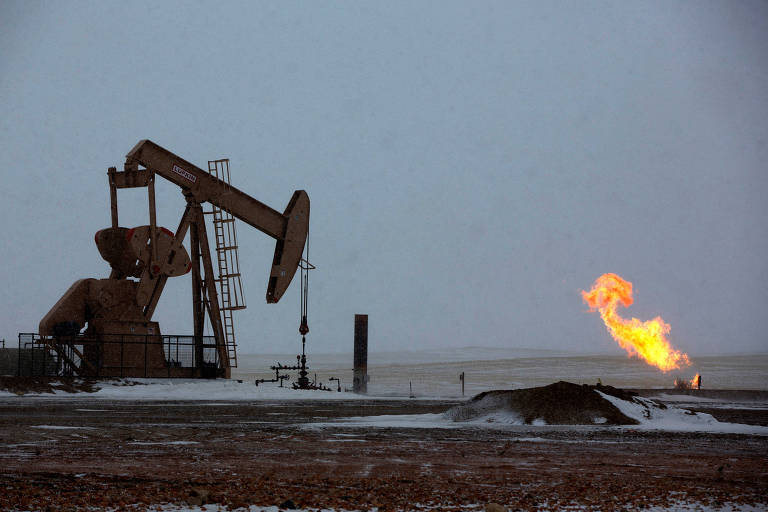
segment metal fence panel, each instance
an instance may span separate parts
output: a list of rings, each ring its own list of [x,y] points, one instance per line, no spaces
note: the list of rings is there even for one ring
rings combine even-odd
[[[107,334],[98,336],[82,335],[66,337],[44,338],[35,333],[19,333],[19,342],[17,375],[22,376],[151,377],[171,377],[192,376],[191,372],[183,369],[197,369],[199,375],[214,377],[220,366],[219,355],[213,336],[203,336],[196,345],[194,336],[164,335],[141,335]],[[202,360],[198,361],[197,353],[202,355]]]

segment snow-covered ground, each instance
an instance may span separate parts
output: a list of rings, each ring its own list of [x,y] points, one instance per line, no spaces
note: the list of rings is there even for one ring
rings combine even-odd
[[[661,393],[652,397],[666,403],[673,403],[680,407],[694,407],[698,406],[711,408],[732,409],[768,410],[768,403],[764,402],[748,401],[743,401],[737,402],[730,400],[719,398],[710,398],[684,394],[678,395],[666,393]]]
[[[116,400],[128,400],[147,401],[154,400],[235,401],[273,400],[311,400],[315,399],[330,400],[341,399],[345,400],[364,399],[400,399],[409,397],[360,395],[348,392],[295,390],[267,383],[256,386],[252,382],[222,379],[211,380],[193,379],[154,379],[132,378],[98,382],[94,387],[99,389],[93,393],[83,392],[75,394],[59,389],[54,389],[54,393],[25,393],[23,397],[54,398],[71,397]],[[18,396],[11,392],[0,390],[0,398]]]
[[[580,384],[595,384],[599,379],[604,384],[620,388],[669,389],[677,378],[689,380],[697,373],[702,374],[705,389],[765,389],[768,382],[768,354],[708,357],[694,357],[695,366],[666,374],[636,358],[629,358],[623,352],[612,355],[583,355],[519,348],[452,347],[447,349],[420,350],[391,352],[370,352],[368,360],[369,392],[378,395],[408,395],[411,387],[414,394],[445,398],[461,398],[460,374],[465,373],[464,385],[468,397],[483,391],[498,389],[516,389],[546,385],[559,380]],[[352,354],[333,354],[311,353],[312,377],[316,373],[319,380],[326,383],[329,376],[341,378],[343,387],[352,385]],[[233,378],[252,382],[257,378],[271,378],[275,374],[268,369],[278,361],[295,361],[295,355],[284,354],[260,355],[243,354],[238,356],[239,366],[232,371]]]
[[[369,398],[414,396],[435,399],[462,399],[462,382],[467,398],[487,390],[519,389],[545,385],[561,380],[578,384],[594,384],[598,382],[620,388],[659,389],[659,394],[672,386],[675,378],[691,379],[697,371],[703,375],[707,389],[765,389],[768,381],[768,354],[696,358],[697,366],[683,372],[666,374],[636,359],[623,356],[579,356],[525,349],[491,349],[479,347],[459,348],[369,354],[368,369],[370,380],[368,384]],[[232,369],[232,381],[242,380],[245,387],[221,387],[217,381],[212,390],[224,399],[302,399],[307,397],[280,388],[274,383],[264,383],[254,389],[254,379],[274,378],[274,371],[269,368],[279,362],[295,361],[295,354],[240,354],[238,367]],[[330,377],[341,379],[341,388],[350,388],[352,381],[352,354],[332,354],[312,353],[310,377],[332,387],[337,385]],[[179,392],[181,381],[167,399],[195,399],[199,397],[176,398],[188,394]],[[99,395],[122,395],[124,390],[104,389]],[[146,393],[137,391],[133,396],[142,401]],[[340,393],[346,398],[355,398],[349,393]],[[295,372],[288,372],[292,379],[296,378]],[[162,395],[148,399],[166,399]],[[465,381],[458,379],[464,373]],[[9,394],[0,391],[0,396]]]
[[[685,431],[698,431],[718,433],[737,433],[761,435],[768,435],[768,427],[762,426],[720,422],[709,414],[694,412],[679,407],[669,406],[665,408],[659,407],[657,403],[647,398],[641,397],[634,397],[632,401],[623,400],[613,396],[598,391],[598,393],[615,406],[625,415],[638,421],[639,425],[632,427],[637,429],[652,430]]]
[[[95,392],[69,393],[59,389],[52,393],[25,394],[24,397],[60,399],[64,397],[73,397],[91,399],[144,401],[195,401],[202,405],[209,403],[213,406],[228,402],[256,401],[327,400],[386,400],[405,399],[409,397],[362,395],[344,392],[312,391],[295,390],[274,385],[259,385],[235,380],[165,379],[123,379],[97,383]],[[622,400],[607,394],[599,393],[614,405],[625,415],[638,421],[639,425],[628,427],[617,427],[647,430],[692,431],[768,435],[768,427],[719,422],[709,414],[692,412],[682,407],[672,406],[661,408],[652,400],[638,396],[632,401]],[[345,426],[359,426],[401,428],[458,428],[470,426],[496,428],[524,424],[515,411],[497,410],[470,421],[456,421],[443,414],[396,415],[351,417],[328,422],[308,424],[305,428],[323,428]],[[711,407],[734,405],[724,401],[700,397],[665,395],[661,399],[668,403],[682,406],[699,404]],[[6,391],[0,391],[0,398],[18,396]],[[754,408],[766,408],[767,404],[755,403]],[[546,426],[540,422],[532,426]],[[41,429],[54,427],[40,425]]]
[[[625,415],[638,421],[638,425],[613,427],[577,426],[568,426],[563,428],[603,428],[689,432],[729,433],[768,436],[768,427],[764,426],[722,422],[717,421],[714,417],[708,414],[694,412],[673,406],[661,407],[655,401],[641,397],[636,397],[631,401],[623,400],[613,396],[598,392],[615,406]],[[456,421],[448,414],[391,415],[350,417],[328,422],[306,424],[303,428],[329,428],[346,426],[384,428],[462,428],[467,427],[502,428],[525,425],[522,419],[514,411],[499,409],[468,421]],[[532,425],[526,425],[529,428],[539,427],[546,428],[553,428],[539,420]]]

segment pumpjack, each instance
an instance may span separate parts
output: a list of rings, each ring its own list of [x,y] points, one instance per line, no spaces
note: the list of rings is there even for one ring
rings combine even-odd
[[[230,377],[231,367],[237,364],[234,341],[228,346],[202,207],[203,202],[229,213],[229,220],[238,219],[277,240],[267,284],[266,303],[277,303],[285,293],[301,263],[309,226],[310,201],[304,189],[295,191],[284,211],[280,213],[234,187],[213,173],[205,171],[149,140],[141,140],[128,152],[122,172],[113,167],[108,168],[111,209],[111,227],[96,232],[95,241],[100,254],[111,266],[111,274],[105,279],[89,278],[76,281],[41,320],[39,327],[40,342],[64,359],[73,373],[81,376],[162,377]],[[164,347],[159,325],[152,317],[168,278],[191,273],[195,362],[191,367],[174,367]],[[156,224],[155,183],[157,175],[178,186],[186,199],[186,206],[175,233]],[[149,224],[132,228],[120,227],[118,220],[117,191],[121,189],[147,187]],[[213,332],[214,345],[204,345],[203,334],[206,312]],[[205,346],[215,348],[214,363],[204,361],[203,352]],[[189,230],[190,252],[182,244]],[[220,282],[220,292],[228,293]]]

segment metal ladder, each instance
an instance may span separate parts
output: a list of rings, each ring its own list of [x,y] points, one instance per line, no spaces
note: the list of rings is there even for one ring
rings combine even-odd
[[[235,226],[235,218],[228,212],[215,205],[211,205],[211,210],[203,212],[212,215],[218,265],[218,276],[215,280],[219,297],[222,323],[230,367],[237,367],[236,343],[233,316],[233,311],[241,310],[246,308],[242,287],[238,253],[238,245]],[[224,159],[208,161],[208,170],[211,175],[224,182],[228,190],[230,182],[229,159]],[[221,196],[222,202],[226,205],[226,191]]]

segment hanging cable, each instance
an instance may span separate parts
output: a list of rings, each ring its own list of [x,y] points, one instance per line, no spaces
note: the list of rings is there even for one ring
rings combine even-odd
[[[309,331],[307,318],[308,312],[308,271],[315,268],[308,260],[309,256],[309,233],[307,233],[307,239],[305,249],[306,258],[302,257],[299,262],[300,274],[300,323],[299,332],[302,337],[302,351],[301,355],[297,357],[299,372],[299,378],[294,385],[295,388],[302,389],[310,389],[306,361],[306,335]]]
[[[307,235],[305,251],[306,257],[301,259],[299,264],[300,270],[300,323],[299,332],[303,337],[309,332],[308,321],[308,279],[309,271],[315,268],[309,261],[309,231]]]

